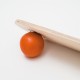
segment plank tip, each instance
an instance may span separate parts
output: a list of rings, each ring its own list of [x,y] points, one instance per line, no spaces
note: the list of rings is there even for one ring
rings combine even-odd
[[[20,19],[16,19],[15,24],[18,24],[22,21]]]

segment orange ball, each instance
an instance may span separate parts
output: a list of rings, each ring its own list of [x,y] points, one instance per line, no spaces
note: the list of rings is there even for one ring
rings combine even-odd
[[[42,34],[39,34],[35,32],[30,32],[25,34],[24,34],[21,39],[20,42],[20,47],[22,51],[26,57],[30,57],[31,58],[39,56],[42,52],[44,47],[44,40],[41,35]]]

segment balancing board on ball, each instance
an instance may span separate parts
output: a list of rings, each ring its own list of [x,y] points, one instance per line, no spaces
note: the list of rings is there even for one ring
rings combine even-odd
[[[36,32],[41,34],[42,35],[47,39],[53,42],[55,42],[67,47],[68,47],[75,50],[80,51],[80,39],[77,39],[73,37],[60,33],[49,29],[44,27],[33,24],[22,20],[16,20],[16,24],[26,30],[28,29]]]

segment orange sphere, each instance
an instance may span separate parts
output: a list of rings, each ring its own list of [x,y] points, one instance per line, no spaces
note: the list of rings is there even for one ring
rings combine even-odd
[[[27,34],[23,35],[20,41],[20,47],[25,56],[29,57],[33,58],[31,57],[36,57],[40,55],[41,54],[44,47],[44,41],[41,35],[35,32],[28,32],[30,33],[25,33]]]

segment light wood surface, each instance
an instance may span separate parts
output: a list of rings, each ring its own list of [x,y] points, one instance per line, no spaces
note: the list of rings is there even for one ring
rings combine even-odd
[[[77,39],[67,35],[54,31],[41,26],[36,25],[22,20],[16,20],[16,24],[26,30],[28,29],[36,32],[41,34],[49,40],[60,44],[67,47],[71,48],[75,50],[80,51],[80,39]]]

